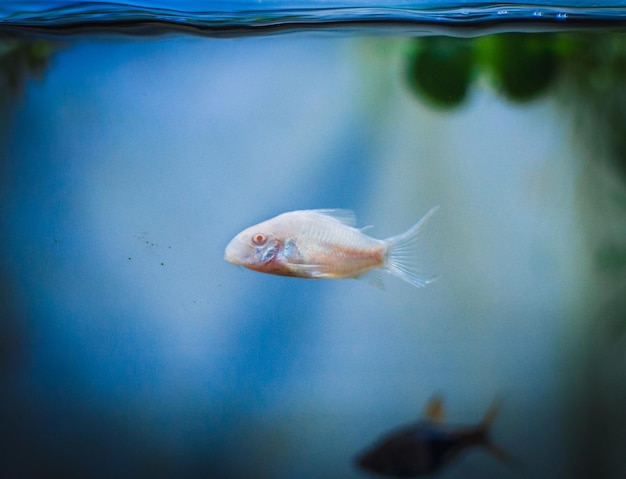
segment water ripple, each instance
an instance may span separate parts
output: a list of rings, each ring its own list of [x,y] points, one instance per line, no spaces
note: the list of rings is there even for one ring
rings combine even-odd
[[[307,7],[289,8],[280,2],[253,3],[258,9],[244,9],[249,3],[214,3],[211,11],[187,11],[178,9],[154,8],[130,4],[97,2],[71,3],[51,8],[51,2],[9,2],[0,6],[0,35],[30,34],[51,35],[96,32],[106,32],[134,34],[153,34],[181,31],[212,36],[263,34],[274,32],[304,30],[358,31],[362,30],[410,34],[446,33],[461,36],[492,31],[520,30],[539,31],[601,27],[623,28],[626,24],[626,8],[618,6],[562,7],[532,4],[487,4],[428,7],[420,8],[373,6],[348,6],[328,8]],[[179,5],[191,6],[193,2]]]

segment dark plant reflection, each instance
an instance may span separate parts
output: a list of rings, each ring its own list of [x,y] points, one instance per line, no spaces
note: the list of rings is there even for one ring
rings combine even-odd
[[[48,67],[53,49],[51,43],[43,41],[0,40],[0,107],[7,104],[10,100],[21,94],[25,83],[28,77],[42,77]]]
[[[417,41],[415,50],[412,52],[407,74],[407,80],[413,91],[420,93],[434,104],[443,107],[449,107],[456,106],[464,100],[474,73],[474,44],[463,39],[443,37],[427,37]]]
[[[557,78],[562,60],[561,42],[555,36],[514,34],[503,34],[473,39],[464,39],[445,37],[431,37],[415,39],[413,53],[409,56],[407,69],[410,89],[419,97],[434,105],[444,107],[457,107],[463,102],[473,80],[480,75],[486,75],[497,90],[509,99],[515,101],[524,101],[531,100],[544,92]]]
[[[624,379],[626,372],[626,245],[626,94],[626,38],[622,35],[580,35],[570,40],[568,61],[561,75],[561,96],[563,110],[574,120],[576,145],[589,160],[584,169],[583,215],[589,244],[592,249],[594,271],[597,275],[596,306],[592,311],[587,329],[587,350],[579,393],[583,403],[581,413],[585,419],[579,438],[589,438],[585,441],[579,440],[579,470],[584,471],[587,477],[624,477],[626,466],[621,452],[626,444],[626,389]]]
[[[515,101],[524,101],[529,100],[543,93],[555,80],[561,58],[558,53],[558,42],[546,41],[546,37],[520,34],[507,34],[484,38],[477,42],[481,60],[484,64],[484,68],[490,71],[492,80],[496,87],[508,98]]]
[[[51,44],[45,41],[37,41],[31,42],[15,40],[0,40],[0,114],[23,91],[26,81],[29,76],[41,77],[47,69],[52,51]],[[22,357],[24,353],[24,335],[22,329],[24,322],[13,302],[13,297],[10,282],[0,273],[0,330],[0,379],[6,378],[20,369]],[[5,131],[0,128],[0,141],[4,142]],[[0,163],[0,174],[4,173],[4,163]],[[3,193],[4,184],[0,180],[0,194]],[[9,400],[9,395],[3,395],[4,400]],[[9,387],[3,387],[2,391],[9,391]],[[3,412],[8,409],[2,406]]]
[[[581,198],[583,219],[597,282],[585,340],[581,350],[571,352],[581,361],[571,393],[572,440],[578,452],[574,477],[623,477],[626,469],[622,451],[626,442],[626,381],[626,209],[626,74],[626,36],[618,34],[563,33],[559,34],[504,34],[472,39],[442,38],[420,38],[413,40],[413,53],[407,57],[408,86],[417,98],[435,107],[454,108],[462,105],[475,79],[484,76],[499,95],[518,103],[533,101],[550,91],[556,99],[564,122],[571,122],[574,128],[572,139],[585,161],[582,168],[584,178]]]
[[[480,75],[486,76],[494,87],[509,100],[521,102],[531,100],[544,93],[559,80],[588,61],[605,62],[597,48],[597,38],[588,38],[573,34],[534,34],[507,33],[471,39],[464,39],[445,37],[434,37],[418,38],[413,41],[413,49],[407,60],[408,84],[416,96],[436,105],[451,107],[460,106],[473,80]],[[584,68],[577,73],[586,74]]]

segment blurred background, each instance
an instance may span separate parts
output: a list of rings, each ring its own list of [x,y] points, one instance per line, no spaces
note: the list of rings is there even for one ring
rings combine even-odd
[[[493,441],[515,458],[517,465],[503,464],[483,450],[470,451],[441,471],[439,477],[623,478],[626,437],[626,232],[626,117],[626,39],[619,33],[498,34],[467,39],[437,36],[403,38],[298,34],[221,40],[184,35],[134,38],[94,36],[59,40],[0,39],[0,230],[3,245],[0,268],[0,359],[2,446],[1,477],[92,477],[347,478],[372,477],[354,466],[354,457],[392,428],[418,419],[430,396],[443,396],[451,424],[476,424],[496,398],[504,399],[492,431]],[[288,210],[313,208],[349,208],[372,237],[383,238],[405,231],[435,204],[441,206],[424,231],[421,247],[424,271],[440,278],[422,290],[388,276],[383,290],[359,280],[311,281],[265,275],[230,266],[223,259],[224,247],[239,230]]]

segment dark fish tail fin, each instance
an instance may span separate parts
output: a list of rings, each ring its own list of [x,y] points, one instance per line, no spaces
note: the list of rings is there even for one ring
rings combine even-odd
[[[492,455],[502,462],[510,464],[515,464],[516,462],[507,452],[492,442],[490,435],[490,430],[499,412],[502,403],[502,399],[497,399],[490,407],[485,414],[480,424],[482,444]]]
[[[501,399],[497,399],[489,408],[486,412],[480,424],[485,430],[489,430],[492,425],[497,417],[499,413],[501,407],[502,401]]]
[[[486,447],[490,454],[492,455],[500,461],[507,464],[514,465],[519,464],[512,457],[508,452],[491,442],[486,443]]]

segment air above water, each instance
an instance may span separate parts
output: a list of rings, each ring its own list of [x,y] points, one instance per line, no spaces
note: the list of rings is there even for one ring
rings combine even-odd
[[[398,426],[417,423],[429,398],[441,398],[449,408],[446,421],[431,421],[429,432],[449,431],[443,425],[476,425],[494,403],[501,405],[489,424],[489,439],[512,460],[500,461],[484,447],[469,447],[437,463],[436,478],[623,478],[626,440],[625,383],[626,285],[626,117],[626,40],[618,28],[623,10],[612,4],[506,5],[452,3],[435,12],[432,5],[397,4],[391,10],[372,3],[327,4],[329,10],[285,9],[286,3],[219,3],[206,12],[204,2],[123,4],[68,2],[8,2],[0,7],[0,230],[3,242],[0,283],[0,400],[5,438],[1,477],[368,478],[377,472],[359,467],[359,457]],[[224,248],[241,230],[288,211],[352,209],[368,238],[390,238],[415,224],[433,205],[441,206],[422,230],[417,247],[422,278],[438,277],[423,289],[387,274],[382,288],[355,279],[313,281],[249,271],[224,262]],[[546,14],[538,23],[526,23],[538,10]]]

